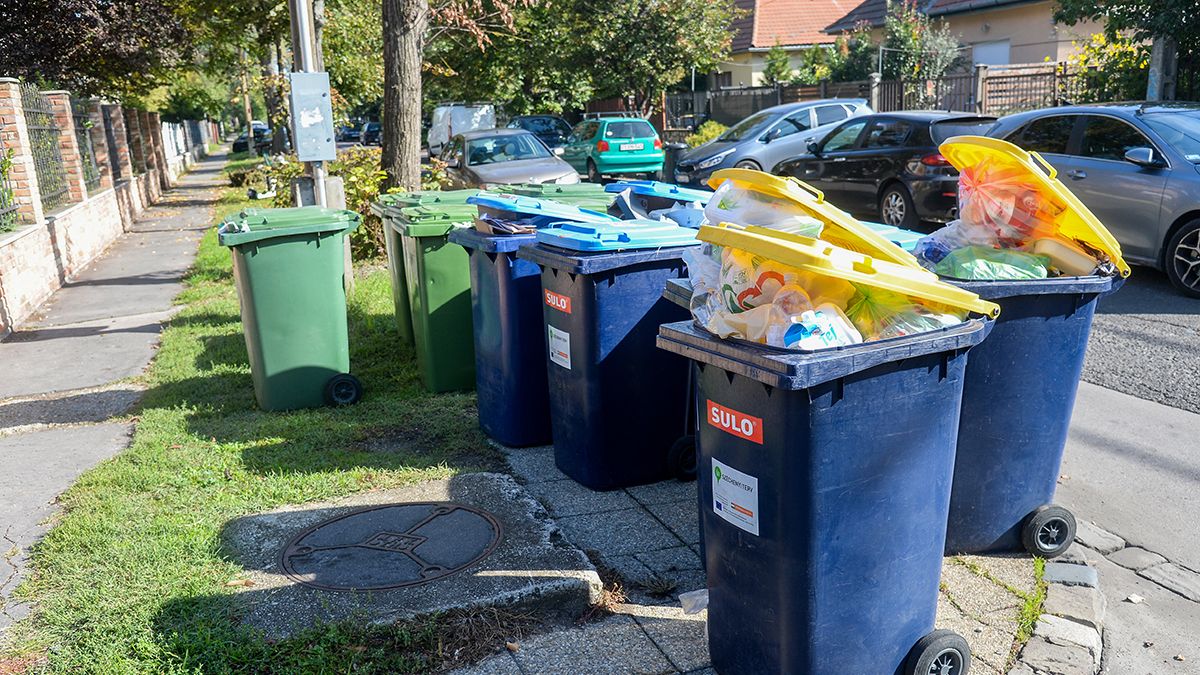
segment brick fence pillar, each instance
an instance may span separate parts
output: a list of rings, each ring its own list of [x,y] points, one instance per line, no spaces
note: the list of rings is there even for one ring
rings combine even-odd
[[[144,144],[143,146],[139,111],[131,109],[122,109],[124,118],[130,157],[134,173],[140,173],[146,170],[147,165]]]
[[[168,171],[164,141],[162,133],[162,124],[160,114],[156,112],[152,113],[147,113],[152,143],[155,151],[156,161],[160,171],[160,177],[161,183],[164,188],[170,188],[170,178]]]
[[[113,178],[111,168],[110,150],[108,144],[104,115],[100,101],[96,99],[88,99],[85,104],[90,125],[88,131],[91,141],[95,161],[100,177],[98,189],[103,190],[113,187]]]
[[[142,146],[142,152],[146,167],[147,172],[152,172],[158,167],[157,155],[153,138],[154,138],[149,113],[140,109],[137,113],[139,122],[139,130]]]
[[[82,161],[76,133],[69,91],[53,90],[42,92],[50,102],[54,115],[55,123],[58,130],[58,140],[59,150],[66,176],[69,200],[74,204],[86,199],[87,195],[83,172]]]
[[[101,108],[105,111],[106,123],[111,127],[113,146],[109,151],[115,155],[115,161],[111,163],[115,168],[115,179],[129,180],[134,174],[128,141],[128,137],[126,129],[124,112],[120,106],[115,104],[103,104]]]
[[[32,153],[30,136],[26,125],[19,81],[13,78],[0,78],[0,143],[3,147],[0,151],[12,153],[12,164],[7,179],[19,208],[18,213],[23,222],[42,223],[44,215]]]

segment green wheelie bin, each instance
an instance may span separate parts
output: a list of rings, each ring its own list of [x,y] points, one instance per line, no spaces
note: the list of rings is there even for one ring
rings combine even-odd
[[[359,226],[359,216],[356,212],[315,207],[274,209],[248,209],[220,225],[219,242],[231,249],[235,281],[255,393],[259,408],[270,411],[356,403],[362,396],[362,385],[350,372],[345,290],[343,284],[344,262],[344,236]]]
[[[410,307],[416,357],[422,382],[428,391],[437,392],[472,390],[475,385],[474,349],[469,256],[463,247],[448,242],[448,235],[454,228],[471,226],[477,214],[475,205],[437,204],[385,209],[390,224],[401,244],[408,303]]]
[[[373,213],[382,220],[382,227],[392,291],[395,318],[400,341],[412,347],[414,341],[411,310],[409,305],[403,253],[398,229],[390,225],[389,207],[396,209],[421,206],[463,205],[468,197],[478,194],[478,190],[467,190],[402,192],[381,195],[370,206]]]

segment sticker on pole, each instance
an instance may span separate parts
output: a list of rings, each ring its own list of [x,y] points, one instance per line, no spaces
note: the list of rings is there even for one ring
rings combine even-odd
[[[552,362],[560,366],[569,370],[571,369],[570,340],[570,334],[553,326],[547,326],[548,330],[548,341],[549,357]]]
[[[712,462],[712,479],[713,511],[720,517],[733,525],[754,535],[759,535],[758,488],[757,478],[722,463],[714,458]]]

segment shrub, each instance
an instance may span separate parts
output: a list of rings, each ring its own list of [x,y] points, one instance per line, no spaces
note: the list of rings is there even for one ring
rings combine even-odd
[[[688,146],[694,148],[709,142],[715,139],[727,130],[726,126],[713,120],[709,120],[702,123],[695,133],[688,135],[684,139]]]

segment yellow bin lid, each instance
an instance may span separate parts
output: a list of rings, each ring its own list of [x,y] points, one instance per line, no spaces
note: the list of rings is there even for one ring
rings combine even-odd
[[[1043,198],[1051,202],[1059,213],[1054,219],[1062,236],[1080,241],[1108,255],[1123,277],[1128,277],[1132,271],[1123,259],[1119,243],[1096,217],[1057,177],[1057,171],[1036,152],[1028,152],[1009,142],[989,137],[964,135],[948,138],[939,148],[940,153],[959,171],[967,167],[989,162],[1025,170]]]
[[[925,271],[915,257],[892,242],[875,232],[846,212],[825,201],[823,193],[810,185],[790,177],[782,177],[751,169],[730,168],[715,171],[709,179],[709,186],[715,189],[727,180],[733,181],[735,185],[770,196],[791,201],[825,225],[820,238],[842,248],[858,252],[874,258]]]
[[[700,228],[696,239],[718,245],[743,250],[801,270],[902,294],[945,306],[992,317],[1000,315],[1000,305],[982,299],[976,294],[939,280],[923,269],[916,269],[841,248],[823,240],[757,227],[747,227],[726,223],[715,226],[706,224]]]

